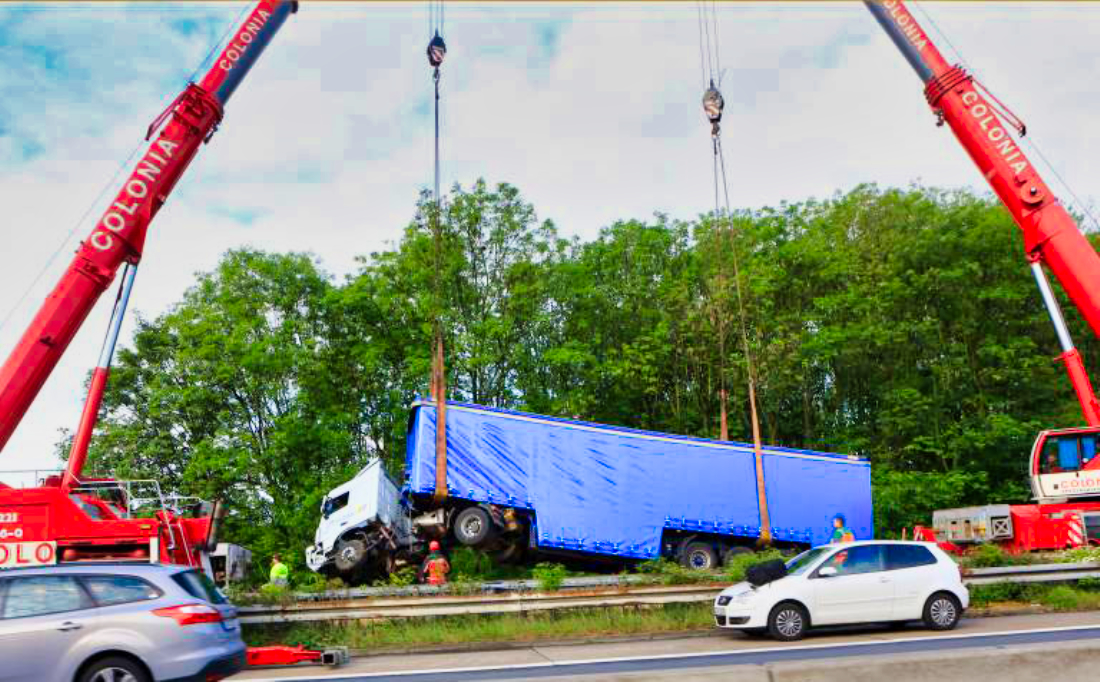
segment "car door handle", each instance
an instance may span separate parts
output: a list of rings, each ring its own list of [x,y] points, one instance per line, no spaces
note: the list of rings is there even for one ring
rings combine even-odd
[[[71,621],[65,621],[56,629],[63,632],[76,630],[80,629],[84,626],[82,624]]]
[[[880,577],[879,580],[880,583],[887,583],[891,582],[890,578],[886,577]]]

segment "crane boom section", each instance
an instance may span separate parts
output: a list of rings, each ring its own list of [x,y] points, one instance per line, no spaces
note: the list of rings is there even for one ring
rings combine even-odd
[[[208,141],[222,118],[224,105],[297,4],[283,0],[260,0],[198,85],[191,83],[150,127],[147,137],[153,139],[86,240],[82,242],[71,263],[0,370],[0,450],[5,445],[81,325],[124,262],[137,263],[141,258],[148,227],[204,142]]]
[[[1070,299],[1096,335],[1100,337],[1100,257],[1070,215],[1057,199],[1007,128],[1014,127],[1022,134],[1025,129],[960,66],[950,66],[901,0],[865,0],[865,4],[925,84],[925,95],[935,114],[948,125],[1022,231],[1026,254],[1033,263],[1042,263],[1053,273]],[[1077,350],[1070,346],[1060,357],[1066,365],[1087,422],[1093,426],[1100,426],[1100,408]]]

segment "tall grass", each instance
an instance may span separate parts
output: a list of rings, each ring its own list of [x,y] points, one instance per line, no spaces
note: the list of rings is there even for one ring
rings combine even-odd
[[[485,616],[459,616],[394,620],[377,622],[298,624],[286,626],[249,626],[244,629],[244,638],[251,647],[281,643],[313,647],[344,646],[360,649],[405,646],[460,644],[475,642],[526,641],[589,637],[593,636],[687,631],[710,628],[713,624],[711,603],[671,604],[654,607],[625,607]]]

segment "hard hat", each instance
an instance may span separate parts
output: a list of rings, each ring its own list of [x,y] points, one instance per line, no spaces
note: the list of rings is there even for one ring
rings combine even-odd
[[[440,544],[438,541],[432,540],[429,545],[430,552],[431,551],[438,551],[440,548]]]

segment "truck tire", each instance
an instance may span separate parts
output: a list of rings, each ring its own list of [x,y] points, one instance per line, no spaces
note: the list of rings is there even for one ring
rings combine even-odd
[[[358,570],[363,563],[366,557],[366,544],[361,538],[352,538],[338,542],[336,549],[335,564],[338,571],[344,574],[351,574]]]
[[[464,509],[455,516],[453,523],[453,532],[457,541],[468,546],[475,546],[483,544],[490,538],[492,531],[492,522],[487,511],[477,506]]]
[[[687,568],[698,570],[711,570],[717,568],[719,564],[719,557],[713,546],[705,542],[690,542],[683,547],[680,559],[681,565]]]
[[[722,554],[722,566],[728,566],[737,556],[748,555],[755,553],[750,548],[742,546],[733,546],[726,549]]]

